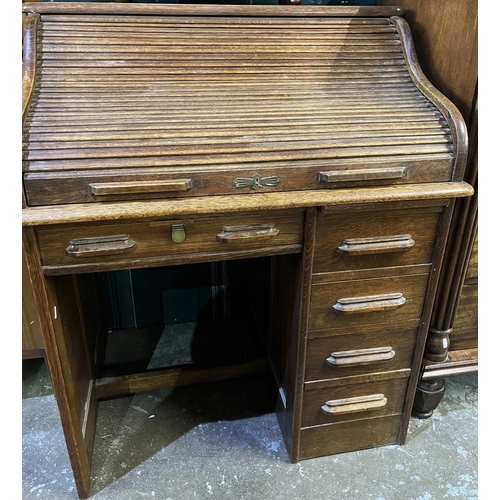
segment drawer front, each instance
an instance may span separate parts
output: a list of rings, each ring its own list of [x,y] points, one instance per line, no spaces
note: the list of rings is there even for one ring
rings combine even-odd
[[[333,379],[352,376],[410,368],[413,357],[413,350],[417,333],[417,329],[373,332],[362,334],[339,335],[328,337],[309,339],[307,345],[305,380],[309,381]]]
[[[302,244],[304,210],[288,210],[257,213],[245,213],[225,214],[221,216],[200,216],[192,218],[133,222],[121,224],[115,223],[106,223],[91,225],[58,226],[37,231],[43,266],[76,266],[89,263],[130,262],[140,259],[154,258],[161,259],[170,256],[180,256],[190,254],[203,254],[224,253],[230,257],[231,253],[257,249]]]
[[[417,274],[413,275],[336,282],[332,283],[313,284],[311,288],[311,299],[309,321],[310,336],[325,336],[333,334],[363,333],[386,328],[406,328],[417,327],[419,323],[428,281],[428,274]],[[329,330],[318,334],[312,330]]]
[[[116,168],[101,168],[100,163],[92,164],[92,169],[80,168],[77,160],[73,169],[63,170],[56,164],[52,169],[50,163],[40,168],[34,161],[23,175],[28,205],[33,206],[74,203],[92,203],[106,201],[126,201],[144,199],[159,199],[200,196],[324,189],[445,181],[450,180],[453,164],[452,158],[436,159],[433,163],[433,168],[429,169],[426,162],[401,158],[393,164],[386,161],[378,162],[350,159],[347,163],[336,160],[294,158],[292,169],[289,161],[265,161],[236,163],[234,154],[229,154],[227,164],[218,163],[210,154],[197,159],[196,163],[202,162],[201,166],[187,165],[177,157],[173,159],[149,160],[131,168],[131,159],[120,158],[110,163],[116,163]],[[141,164],[159,164],[153,167]]]
[[[401,421],[401,415],[394,415],[387,417],[359,420],[307,428],[301,430],[299,460],[336,454],[389,445],[398,443]]]
[[[301,427],[305,427],[357,420],[367,418],[377,418],[402,413],[407,385],[408,378],[399,378],[363,383],[343,385],[319,389],[307,388],[304,392]]]
[[[315,252],[313,264],[313,272],[318,273],[431,263],[435,237],[440,217],[441,206],[431,208],[400,211],[389,210],[383,211],[366,210],[353,216],[346,214],[319,214],[317,223]]]

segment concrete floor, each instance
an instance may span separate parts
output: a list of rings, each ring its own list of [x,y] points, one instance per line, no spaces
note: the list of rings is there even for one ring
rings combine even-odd
[[[159,390],[100,402],[93,462],[91,500],[135,500],[150,498],[157,500],[217,499],[244,500],[311,500],[324,499],[347,500],[435,500],[448,499],[473,500],[478,498],[478,374],[467,374],[448,379],[445,397],[431,419],[421,420],[412,417],[405,446],[389,446],[304,461],[298,464],[290,464],[270,399],[262,382],[258,380],[224,382],[169,390]],[[56,404],[43,360],[23,361],[23,387],[22,418],[23,424],[22,499],[64,500],[77,498]]]

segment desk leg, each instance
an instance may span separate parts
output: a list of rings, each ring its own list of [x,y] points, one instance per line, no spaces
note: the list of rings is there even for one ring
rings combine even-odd
[[[88,281],[91,276],[78,279],[74,276],[45,277],[42,272],[41,261],[35,234],[33,228],[23,228],[23,244],[26,255],[28,273],[32,285],[46,351],[46,361],[59,411],[64,434],[78,494],[82,498],[88,498],[90,487],[91,459],[97,413],[97,401],[95,389],[94,364],[91,354],[93,346],[92,336],[87,335],[88,324],[83,321],[82,306],[86,299],[83,288],[79,286],[78,281]]]
[[[285,341],[280,347],[286,358],[281,361],[283,367],[281,377],[278,377],[279,393],[276,408],[276,412],[286,446],[292,463],[298,463],[300,456],[300,442],[306,342],[308,327],[310,293],[311,289],[317,209],[313,207],[307,209],[305,217],[303,251],[300,257],[299,266],[284,267],[278,275],[281,279],[276,280],[275,286],[282,287],[274,292],[274,296],[283,295],[293,309],[289,310],[281,305],[277,308],[282,314],[276,314],[273,320],[273,330],[281,331],[281,336]],[[286,261],[281,260],[284,266],[288,265]],[[282,323],[281,327],[276,327],[277,323]]]

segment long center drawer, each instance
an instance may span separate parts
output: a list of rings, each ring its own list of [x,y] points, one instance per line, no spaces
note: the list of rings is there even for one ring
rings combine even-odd
[[[199,216],[163,220],[155,220],[120,223],[100,223],[45,227],[37,230],[38,238],[44,270],[51,268],[69,269],[95,265],[104,266],[119,263],[130,266],[148,260],[148,264],[165,264],[169,258],[205,255],[209,258],[216,259],[218,255],[228,258],[234,255],[266,249],[268,254],[279,253],[292,253],[302,251],[304,211],[300,209],[290,210]]]

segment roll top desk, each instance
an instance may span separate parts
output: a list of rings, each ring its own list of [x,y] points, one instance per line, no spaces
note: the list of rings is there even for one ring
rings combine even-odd
[[[474,192],[462,179],[468,147],[464,122],[455,107],[430,84],[420,70],[407,25],[398,7],[337,7],[25,3],[23,50],[23,246],[45,342],[46,356],[79,496],[88,497],[98,399],[173,385],[261,373],[264,364],[273,374],[277,395],[276,412],[291,461],[404,442],[454,200]],[[98,272],[247,259],[250,265],[258,256],[270,259],[267,271],[256,265],[250,279],[266,290],[264,335],[268,349],[263,360],[235,360],[234,365],[168,368],[112,379],[101,378],[96,351],[101,333],[94,277]]]

